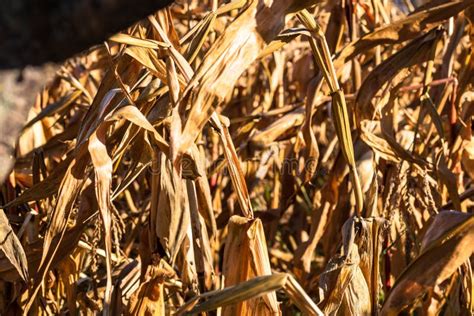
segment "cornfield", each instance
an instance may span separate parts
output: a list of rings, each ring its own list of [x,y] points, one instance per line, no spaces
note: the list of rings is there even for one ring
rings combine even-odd
[[[474,128],[474,1],[423,1],[360,0],[344,1],[290,0],[189,0],[179,1],[63,63],[50,83],[38,95],[16,144],[15,165],[0,191],[0,314],[125,315],[465,315],[474,314],[472,256],[474,249]]]

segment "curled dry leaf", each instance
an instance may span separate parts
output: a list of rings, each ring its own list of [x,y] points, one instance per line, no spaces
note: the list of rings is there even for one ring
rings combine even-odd
[[[323,310],[326,315],[366,315],[374,313],[378,310],[378,295],[380,291],[380,278],[381,278],[378,259],[382,251],[383,231],[384,220],[380,218],[372,218],[368,219],[358,218],[352,218],[345,223],[343,229],[343,239],[340,253],[336,255],[331,259],[321,277],[320,286],[322,290],[321,304],[324,308]]]
[[[140,286],[132,295],[129,302],[127,315],[165,315],[165,302],[164,291],[163,289],[165,280],[170,279],[174,274],[173,272],[168,270],[164,265],[159,263],[157,267],[149,266],[145,276],[145,280]]]
[[[112,250],[112,236],[111,229],[112,225],[111,204],[110,193],[111,195],[112,177],[112,160],[107,152],[105,136],[106,137],[107,124],[104,124],[97,129],[97,131],[92,134],[89,140],[88,148],[94,168],[95,180],[95,193],[101,216],[104,234],[106,259],[106,272],[107,276],[106,281],[106,287],[104,301],[104,315],[110,315],[110,306],[112,298],[112,266],[111,262]]]

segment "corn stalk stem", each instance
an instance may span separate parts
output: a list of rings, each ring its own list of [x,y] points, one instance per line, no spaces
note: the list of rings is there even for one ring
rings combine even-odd
[[[363,195],[356,166],[351,130],[347,108],[343,91],[338,83],[337,76],[330,52],[324,33],[311,14],[305,9],[296,14],[298,17],[311,34],[310,43],[316,62],[320,69],[331,91],[333,111],[333,117],[338,139],[341,144],[342,151],[346,161],[348,163],[356,197],[356,212],[359,217],[363,209]]]

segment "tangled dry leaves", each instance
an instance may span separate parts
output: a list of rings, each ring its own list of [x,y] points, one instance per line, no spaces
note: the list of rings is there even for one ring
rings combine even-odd
[[[472,264],[474,245],[474,140],[473,136],[474,4],[471,0],[395,1],[385,0],[333,1],[239,0],[230,1],[182,1],[154,14],[98,46],[65,62],[56,76],[38,96],[16,146],[16,164],[0,193],[0,250],[0,313],[139,315],[191,314],[272,315],[301,313],[311,315],[427,314],[467,315],[474,312]]]

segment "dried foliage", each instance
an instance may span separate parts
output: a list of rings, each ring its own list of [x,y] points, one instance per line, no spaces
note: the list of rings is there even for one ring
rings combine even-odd
[[[247,0],[230,1],[179,1],[68,61],[38,96],[16,146],[16,163],[0,194],[0,233],[0,313],[139,315],[200,314],[255,315],[305,314],[312,315],[370,315],[425,314],[468,315],[474,312],[472,261],[474,246],[474,141],[472,124],[474,115],[474,4],[471,0],[395,1],[386,0],[332,1]]]

